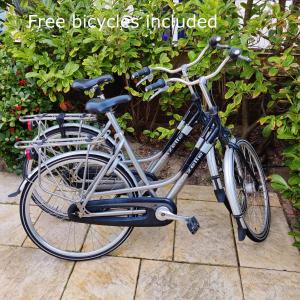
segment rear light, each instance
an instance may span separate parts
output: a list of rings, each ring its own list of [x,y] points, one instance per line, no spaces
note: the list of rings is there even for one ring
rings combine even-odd
[[[27,121],[27,128],[30,132],[31,131],[37,127],[37,124],[36,123],[31,121]]]
[[[30,160],[37,160],[38,157],[36,151],[33,149],[26,149],[25,152],[26,159],[29,161]]]

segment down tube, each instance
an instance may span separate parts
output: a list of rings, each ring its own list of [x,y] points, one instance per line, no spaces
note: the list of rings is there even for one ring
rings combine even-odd
[[[215,157],[215,150],[213,146],[210,151],[208,153],[206,158],[207,158],[208,167],[209,169],[212,180],[214,191],[216,191],[224,188],[222,185],[222,184],[219,173],[218,168]]]

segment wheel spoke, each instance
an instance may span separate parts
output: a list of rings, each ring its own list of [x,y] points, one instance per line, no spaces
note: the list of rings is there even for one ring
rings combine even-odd
[[[89,158],[86,168],[89,173],[87,175],[87,186],[83,187],[82,177],[79,173],[74,175],[75,168],[86,161],[85,155],[74,154],[74,159],[71,159],[72,153],[69,160],[58,158],[58,162],[44,169],[41,173],[41,184],[47,186],[47,191],[43,190],[40,185],[38,177],[30,183],[30,187],[28,191],[24,206],[26,211],[24,215],[26,226],[26,230],[34,241],[43,249],[58,256],[70,259],[84,259],[105,254],[126,239],[132,229],[127,227],[121,227],[97,225],[86,224],[81,222],[76,222],[69,219],[68,210],[71,204],[80,202],[80,196],[82,187],[86,190],[94,177],[105,165],[106,159],[97,159]],[[105,175],[102,181],[121,184],[125,187],[130,187],[128,178],[116,168],[109,176]],[[42,212],[38,221],[34,220],[32,210],[34,208]],[[99,200],[102,198],[94,194],[91,199],[95,200]],[[113,190],[111,195],[105,196],[105,199],[114,198]],[[133,194],[128,194],[123,197],[129,197]]]
[[[244,220],[251,234],[257,237],[261,236],[268,229],[269,223],[269,203],[265,178],[259,161],[252,147],[246,141],[240,141],[239,146],[244,157],[245,161],[244,161],[238,157],[238,153],[235,153],[234,158],[234,175],[237,191],[236,191],[242,210]],[[258,190],[256,182],[257,181],[260,187]],[[252,178],[254,174],[255,178]],[[247,166],[245,162],[249,165]]]

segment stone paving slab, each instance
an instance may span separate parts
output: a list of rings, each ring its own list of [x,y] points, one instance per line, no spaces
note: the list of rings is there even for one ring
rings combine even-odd
[[[300,299],[300,273],[266,270],[262,270],[246,268],[241,268],[241,279],[242,279],[244,295],[246,300],[272,299],[293,300]]]
[[[212,186],[201,186],[191,185],[188,185],[184,186],[180,193],[179,193],[177,198],[181,200],[189,200],[202,201],[217,202]],[[270,192],[269,195],[270,201],[270,205],[273,207],[281,207],[281,206],[278,195],[274,192]],[[160,188],[158,194],[161,195],[165,196],[167,190],[168,191],[171,187],[171,185],[166,186],[168,187]]]
[[[22,178],[17,176],[14,174],[4,172],[0,172],[0,187],[1,185],[0,192],[0,203],[8,203],[13,204],[11,203],[17,204],[19,203],[19,199],[18,197],[14,198],[9,198],[8,195],[16,191],[22,181]]]
[[[4,247],[0,246],[0,299],[28,299],[32,300],[39,299],[59,299],[63,291],[74,264],[73,262],[68,262],[57,259],[39,250],[33,249],[28,249],[17,247]]]
[[[193,300],[221,299],[219,300],[229,299],[233,300],[237,299],[242,300],[241,284],[237,268],[229,267],[222,267],[199,265],[180,263],[168,262],[150,261],[142,260],[141,267],[138,283],[136,297],[137,300],[172,300],[182,300],[184,299]]]
[[[273,192],[269,192],[269,196],[270,204],[271,207],[280,207],[281,209],[281,206],[278,195],[277,194]]]
[[[62,299],[85,299],[122,300],[132,300],[134,296],[140,261],[139,259],[115,257],[105,257],[101,259],[77,263],[71,276],[64,293]]]
[[[0,245],[4,245],[21,246],[26,238],[26,234],[21,224],[19,213],[19,205],[4,204],[0,204]],[[35,219],[38,215],[38,210],[35,210],[36,215],[33,216]]]
[[[182,261],[194,263],[198,263],[237,266],[237,261],[231,222],[229,214],[224,205],[220,203],[216,203],[197,201],[178,200],[178,214],[182,213],[188,215],[195,215],[200,224],[200,228],[195,235],[190,234],[185,224],[177,222],[176,227],[175,249],[174,260],[177,261]]]
[[[27,238],[24,244],[26,235],[21,225],[19,217],[18,199],[8,199],[6,194],[15,191],[21,179],[5,172],[0,174],[0,299],[126,299],[167,299],[210,299],[243,299],[242,286],[245,300],[276,299],[290,300],[300,298],[300,261],[299,252],[292,246],[293,238],[288,236],[289,228],[279,202],[277,194],[271,193],[272,218],[271,231],[267,240],[259,245],[247,239],[242,242],[237,241],[230,217],[223,204],[217,203],[211,187],[186,186],[179,195],[177,200],[179,213],[198,216],[201,227],[196,235],[191,235],[184,224],[178,223],[159,228],[136,228],[126,242],[109,256],[96,260],[77,263],[68,262],[54,258],[38,249],[24,247],[35,247]],[[55,236],[57,227],[49,225],[52,221],[35,212],[39,230]],[[240,266],[236,263],[238,255]]]
[[[212,187],[210,186],[203,186],[189,185],[185,185],[179,194],[178,193],[178,198],[182,200],[192,200],[209,201],[216,202],[216,198]]]
[[[121,256],[143,258],[151,259],[168,260],[172,260],[173,254],[174,232],[174,222],[169,225],[164,227],[144,228],[135,228],[127,240],[117,249],[111,254],[114,256]]]
[[[269,269],[293,271],[300,272],[300,256],[298,250],[292,246],[293,241],[294,241],[292,237],[288,236],[289,228],[282,209],[280,208],[271,208],[271,226],[269,235],[265,241],[261,243],[255,243],[247,238],[241,242],[238,241],[237,236],[236,226],[234,226],[236,234],[235,235],[237,243],[237,247],[240,263],[241,266],[246,267],[262,268]]]

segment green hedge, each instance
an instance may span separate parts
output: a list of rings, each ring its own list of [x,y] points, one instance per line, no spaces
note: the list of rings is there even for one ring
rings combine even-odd
[[[299,138],[300,83],[299,64],[299,39],[298,35],[299,11],[292,7],[284,9],[265,0],[255,6],[251,0],[245,4],[246,15],[242,20],[238,15],[238,11],[233,1],[213,0],[185,0],[181,5],[174,5],[172,0],[134,1],[115,1],[112,7],[107,7],[107,1],[101,0],[96,1],[88,0],[75,1],[67,0],[57,2],[48,0],[43,2],[37,0],[26,6],[27,1],[22,1],[24,10],[15,12],[12,6],[8,13],[5,33],[1,38],[5,46],[1,50],[3,63],[0,67],[10,74],[10,78],[0,73],[0,87],[4,88],[0,102],[1,116],[0,120],[1,132],[0,149],[11,149],[14,138],[26,138],[15,122],[17,116],[35,110],[37,105],[44,110],[48,109],[49,99],[54,103],[63,102],[72,82],[76,78],[90,77],[112,72],[121,78],[126,90],[134,96],[134,104],[128,108],[128,113],[121,117],[122,126],[130,132],[141,130],[149,137],[162,139],[171,136],[173,123],[181,118],[178,111],[188,99],[188,91],[179,84],[174,85],[169,91],[156,100],[149,104],[147,100],[151,94],[135,88],[135,83],[130,78],[130,74],[143,66],[160,64],[169,67],[186,59],[193,60],[205,46],[209,37],[217,34],[230,41],[230,45],[242,48],[252,59],[252,63],[238,62],[233,64],[211,84],[219,88],[218,98],[223,101],[221,115],[223,122],[230,126],[238,112],[242,112],[243,135],[247,136],[253,127],[257,126],[258,119],[251,124],[247,106],[266,103],[261,112],[260,123],[263,127],[263,134],[266,138],[273,132],[289,145],[283,154],[287,160],[287,165],[291,170],[291,177],[287,183],[279,176],[273,176],[273,186],[282,190],[285,196],[290,198],[299,206],[300,183]],[[185,38],[180,39],[176,48],[171,42],[162,40],[163,31],[157,29],[149,31],[145,22],[135,29],[112,29],[107,27],[102,30],[82,28],[75,29],[67,22],[64,28],[43,29],[28,28],[28,14],[34,14],[40,17],[48,17],[69,19],[74,12],[78,17],[90,16],[106,18],[128,15],[127,9],[130,4],[135,8],[133,16],[144,18],[148,13],[160,18],[170,16],[170,11],[161,9],[169,4],[178,19],[195,15],[208,18],[217,14],[217,29],[187,29]],[[224,55],[212,51],[205,59],[191,70],[191,75],[202,74],[214,69]],[[270,42],[267,49],[248,50],[249,46],[262,37]],[[10,167],[16,168],[15,159],[18,155],[13,151],[1,153]],[[156,120],[159,108],[164,113],[169,126],[158,126]],[[27,79],[27,86],[19,86],[15,68],[21,71],[20,79]],[[16,105],[22,105],[22,110],[16,112]],[[14,66],[14,61],[18,61],[18,66]],[[33,99],[28,101],[29,94]]]

